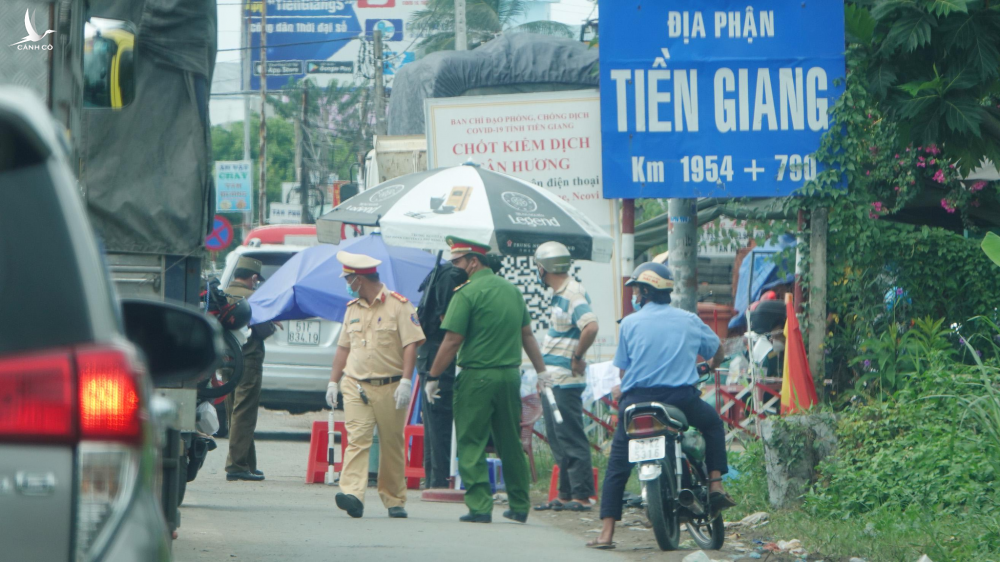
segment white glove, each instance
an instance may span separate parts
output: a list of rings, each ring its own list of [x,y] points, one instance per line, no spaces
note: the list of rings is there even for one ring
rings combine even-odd
[[[428,400],[428,403],[434,404],[436,400],[440,398],[439,384],[439,380],[431,380],[426,383],[424,390]]]
[[[403,378],[399,383],[395,391],[394,396],[397,409],[403,409],[410,405],[412,388],[412,380],[410,379]]]
[[[326,395],[326,399],[327,403],[331,408],[335,408],[338,401],[339,392],[339,383],[331,381],[328,384]]]
[[[552,388],[553,384],[552,376],[546,371],[541,372],[537,373],[537,378],[539,389]]]

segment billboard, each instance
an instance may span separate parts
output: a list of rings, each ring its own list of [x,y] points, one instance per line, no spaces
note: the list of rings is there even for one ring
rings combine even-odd
[[[250,213],[252,209],[252,163],[248,161],[216,161],[215,166],[216,208],[218,213]]]
[[[596,90],[574,91],[427,99],[425,103],[428,162],[428,169],[459,165],[471,160],[488,169],[520,178],[547,189],[586,215],[609,234],[615,232],[613,204],[602,197],[600,118],[599,96]],[[592,348],[592,360],[609,360],[615,353],[621,282],[618,259],[612,259],[610,264],[577,260],[572,274],[585,285],[592,300],[592,306],[599,319],[599,334]],[[533,330],[540,335],[547,329],[549,298],[544,287],[536,278],[533,258],[507,258],[514,261],[514,271],[505,270],[505,275],[516,283],[524,294],[531,314]]]
[[[369,42],[369,60],[366,68],[370,69],[370,44],[375,30],[382,30],[386,60],[385,74],[388,86],[396,71],[403,65],[414,60],[413,50],[417,37],[408,31],[408,22],[416,11],[426,8],[427,0],[375,0],[337,1],[267,0],[267,29],[268,89],[281,89],[291,79],[309,77],[323,86],[333,79],[340,81],[356,80],[361,70],[358,66],[362,40]],[[252,74],[250,81],[251,89],[260,89],[260,42],[262,2],[252,2],[249,11],[250,22]]]
[[[845,41],[843,1],[805,2],[798,0],[774,0],[764,3],[729,0],[676,0],[669,2],[628,0],[601,0],[601,61],[600,76],[602,136],[604,151],[604,197],[614,198],[776,197],[788,195],[817,174],[818,166],[813,156],[830,124],[829,111],[843,90]]]

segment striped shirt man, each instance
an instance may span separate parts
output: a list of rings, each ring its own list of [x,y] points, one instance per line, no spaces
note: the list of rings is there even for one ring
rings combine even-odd
[[[591,301],[583,285],[570,277],[560,289],[554,292],[550,304],[550,326],[543,343],[542,351],[547,370],[553,377],[554,386],[566,388],[587,386],[584,373],[574,374],[571,370],[571,361],[579,343],[581,331],[589,324],[598,320],[590,305]]]

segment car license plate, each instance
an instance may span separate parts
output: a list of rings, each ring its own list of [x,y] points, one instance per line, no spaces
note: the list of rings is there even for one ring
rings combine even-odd
[[[661,459],[665,457],[665,436],[660,436],[651,438],[629,440],[629,462],[633,463]]]
[[[288,332],[287,343],[291,345],[295,345],[318,346],[320,342],[320,321],[293,321],[289,323]]]

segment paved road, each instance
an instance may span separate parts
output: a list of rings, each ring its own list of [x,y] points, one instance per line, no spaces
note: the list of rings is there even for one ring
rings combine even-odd
[[[523,553],[539,559],[560,559],[572,553],[579,562],[617,560],[617,555],[581,549],[579,539],[534,517],[525,526],[509,522],[501,517],[502,509],[496,508],[493,525],[460,524],[456,519],[466,512],[464,505],[421,502],[417,492],[410,492],[409,520],[390,520],[374,489],[366,497],[366,516],[361,519],[352,519],[335,507],[333,497],[339,488],[303,484],[308,443],[283,441],[258,441],[256,450],[267,479],[263,483],[225,482],[224,462],[228,441],[219,439],[220,448],[210,454],[196,481],[188,484],[179,538],[174,545],[175,560],[183,562],[233,560],[244,561],[330,560],[341,556],[361,556],[367,561],[447,561],[508,562]],[[304,431],[310,422],[323,416],[284,416],[262,410],[261,431]]]
[[[492,525],[462,524],[456,519],[467,511],[464,504],[422,503],[417,492],[410,492],[408,520],[389,519],[374,489],[366,497],[366,513],[363,519],[352,519],[335,507],[333,498],[339,488],[303,484],[308,443],[289,441],[258,441],[256,450],[267,479],[263,483],[226,482],[224,466],[228,441],[219,439],[219,449],[211,453],[197,479],[188,484],[179,538],[174,544],[175,561],[181,562],[330,560],[350,556],[369,562],[389,561],[436,562],[511,562],[523,557],[532,560],[562,560],[572,557],[575,562],[607,562],[635,560],[637,553],[591,551],[582,547],[582,537],[552,526],[552,518],[532,516],[525,526],[502,519],[502,508],[496,507]],[[261,431],[305,431],[312,419],[325,419],[323,415],[288,416],[262,410]],[[644,552],[659,562],[679,562],[685,553]]]

